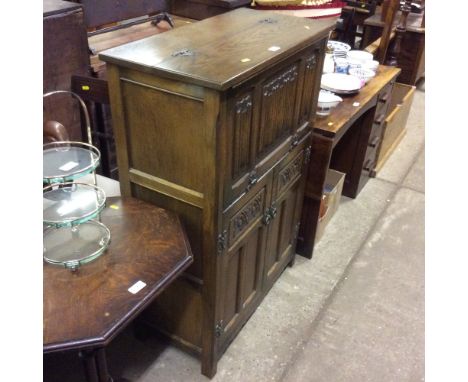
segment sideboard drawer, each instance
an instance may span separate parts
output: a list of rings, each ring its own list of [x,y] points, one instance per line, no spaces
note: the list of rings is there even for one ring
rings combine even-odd
[[[384,88],[380,93],[377,100],[376,117],[376,118],[382,115],[385,117],[391,100],[391,96],[393,87],[395,81],[392,81],[384,87]]]

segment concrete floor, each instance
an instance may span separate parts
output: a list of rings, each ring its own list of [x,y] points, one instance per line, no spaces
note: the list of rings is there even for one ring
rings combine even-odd
[[[218,363],[218,371],[212,382],[256,381],[313,382],[370,381],[374,382],[407,381],[424,381],[424,210],[425,206],[424,167],[424,84],[416,91],[408,123],[406,136],[375,179],[371,179],[355,201],[342,196],[340,207],[317,246],[312,261],[298,256],[294,267],[286,270]],[[126,377],[135,382],[165,382],[208,381],[200,372],[199,362],[191,356],[154,338],[142,342],[133,338],[131,331],[127,329],[108,348],[109,368],[114,375]],[[84,380],[81,366],[75,353],[48,356],[44,361],[44,382],[72,382]]]

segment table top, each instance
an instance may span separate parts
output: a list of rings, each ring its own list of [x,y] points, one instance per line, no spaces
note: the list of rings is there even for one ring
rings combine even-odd
[[[425,27],[421,26],[423,18],[423,14],[409,13],[407,19],[406,30],[412,32],[421,33],[425,33]],[[364,25],[374,26],[384,28],[385,22],[381,20],[381,11],[378,11],[372,16],[368,18],[364,21]],[[395,16],[393,25],[398,25],[401,15],[401,11],[398,11]]]
[[[66,12],[77,10],[82,8],[81,4],[74,3],[74,2],[59,0],[43,0],[43,17],[46,17]]]
[[[75,272],[45,263],[43,267],[43,352],[83,349],[106,345],[168,285],[188,267],[193,261],[191,250],[185,233],[178,217],[173,213],[133,198],[112,197],[107,199],[106,206],[101,215],[101,220],[111,231],[111,241],[108,249],[100,258],[81,267]],[[141,280],[147,285],[133,295],[128,289]]]
[[[340,96],[344,99],[338,106],[332,109],[331,114],[325,117],[316,116],[314,126],[314,132],[331,138],[338,139],[342,136],[352,123],[370,107],[369,104],[383,88],[401,72],[401,69],[389,66],[379,65],[376,76],[369,81],[357,94]],[[354,106],[356,102],[360,105]]]
[[[98,56],[103,61],[165,77],[219,90],[223,90],[237,85],[261,71],[314,43],[328,36],[329,31],[334,27],[335,20],[313,20],[284,15],[269,11],[262,11],[245,8],[241,8],[188,25],[183,28],[176,28],[167,32],[136,41],[104,51]]]

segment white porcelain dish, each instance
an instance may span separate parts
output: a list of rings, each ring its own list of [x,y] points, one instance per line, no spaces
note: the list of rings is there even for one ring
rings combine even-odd
[[[318,100],[318,105],[317,109],[316,114],[320,116],[324,116],[329,115],[332,109],[333,108],[337,106],[342,100],[342,98],[336,95],[331,92],[324,90],[320,90]]]
[[[362,62],[360,63],[364,63],[366,61],[371,61],[373,60],[373,56],[371,53],[361,50],[350,50],[352,51],[348,51],[347,56],[348,59],[356,60]]]
[[[341,73],[328,73],[321,76],[321,88],[339,94],[350,94],[358,92],[365,83],[359,78],[352,75],[345,74]]]
[[[353,76],[357,77],[364,81],[366,83],[372,78],[375,76],[375,72],[369,69],[363,68],[351,68],[353,69],[349,69],[349,74]]]
[[[341,51],[347,52],[351,50],[351,46],[345,43],[338,41],[333,40],[329,40],[327,44],[331,46],[333,48],[334,52]]]
[[[375,72],[377,71],[379,64],[379,62],[375,60],[369,60],[362,63],[362,65],[363,68],[369,69]]]

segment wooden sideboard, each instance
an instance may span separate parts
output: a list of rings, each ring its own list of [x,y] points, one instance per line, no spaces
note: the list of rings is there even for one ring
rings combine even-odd
[[[55,90],[71,90],[71,76],[75,74],[87,75],[89,67],[89,57],[86,30],[83,11],[81,6],[72,2],[57,0],[43,0],[43,93]],[[70,97],[66,95],[44,100],[44,121],[54,120],[64,124],[71,139],[77,141],[81,141],[83,137],[80,119],[80,111],[77,103]]]
[[[215,375],[217,361],[254,311],[285,267],[293,262],[302,206],[305,174],[310,156],[311,121],[314,117],[327,35],[334,25],[329,21],[315,21],[243,8],[103,52],[99,58],[106,61],[117,150],[121,190],[124,195],[132,195],[176,212],[183,219],[194,254],[194,265],[145,312],[144,319],[187,349],[201,355],[202,373],[209,377]]]
[[[301,223],[297,246],[297,253],[309,258],[313,255],[318,220],[326,175],[329,168],[342,172],[346,174],[343,187],[343,195],[353,198],[357,196],[370,177],[374,177],[384,131],[384,125],[391,99],[392,90],[397,77],[401,71],[397,68],[380,65],[375,77],[368,82],[357,94],[350,96],[343,96],[343,101],[335,108],[331,112],[329,116],[315,119],[312,142],[312,155],[309,166]]]

